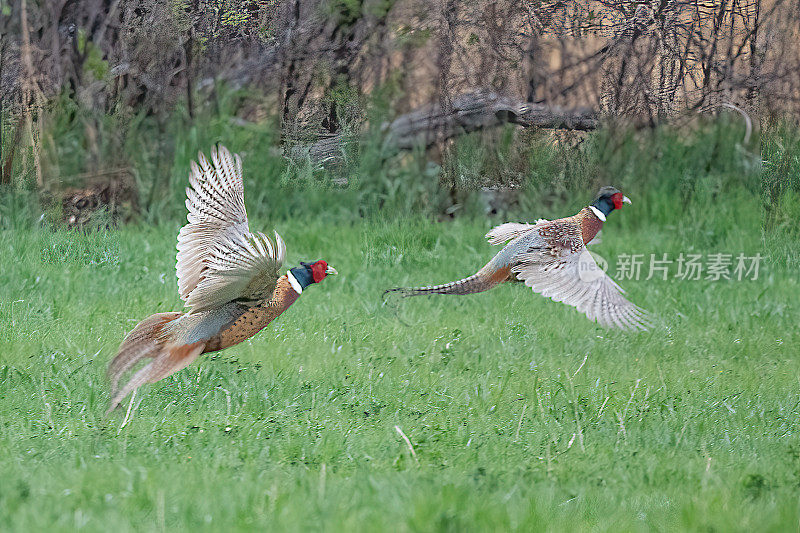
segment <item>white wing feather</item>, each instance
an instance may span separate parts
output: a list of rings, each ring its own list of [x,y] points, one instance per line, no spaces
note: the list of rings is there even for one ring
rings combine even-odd
[[[505,223],[495,227],[485,235],[491,245],[500,245],[528,233],[531,229],[544,222],[549,222],[544,219],[539,219],[535,224],[523,223]]]
[[[511,270],[535,292],[556,301],[576,307],[578,311],[605,327],[629,330],[645,330],[651,326],[647,313],[623,297],[624,290],[600,269],[589,253],[585,251],[556,258],[552,254],[539,252],[521,254],[517,256],[518,264]],[[584,275],[580,276],[582,267]]]
[[[245,209],[241,159],[220,145],[218,149],[211,148],[211,162],[201,153],[197,155],[199,164],[191,163],[190,186],[187,191],[188,224],[181,228],[178,236],[177,271],[179,293],[185,304],[194,312],[215,308],[233,300],[241,298],[254,300],[265,299],[273,292],[280,268],[285,258],[285,244],[279,235],[275,232],[275,243],[262,233],[251,234]]]

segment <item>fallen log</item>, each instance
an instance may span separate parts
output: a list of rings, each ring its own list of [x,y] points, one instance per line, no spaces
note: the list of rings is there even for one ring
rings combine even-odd
[[[596,129],[598,125],[598,116],[594,110],[586,108],[565,109],[560,107],[524,102],[488,91],[476,91],[456,96],[447,108],[434,103],[400,116],[390,123],[383,124],[384,146],[388,153],[420,147],[428,148],[437,143],[468,133],[509,123],[529,127],[586,131]],[[340,134],[320,139],[312,143],[295,145],[289,152],[290,157],[295,160],[308,158],[314,163],[324,166],[342,163],[347,145],[360,140],[356,138]]]

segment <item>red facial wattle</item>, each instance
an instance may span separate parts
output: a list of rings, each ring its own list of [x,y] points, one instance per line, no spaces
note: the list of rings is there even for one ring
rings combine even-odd
[[[623,204],[623,194],[620,192],[616,192],[618,193],[613,194],[611,198],[613,202],[614,206],[614,208],[618,210],[622,208]]]
[[[313,279],[315,283],[321,282],[327,275],[326,271],[328,267],[327,262],[323,260],[319,260],[311,266],[312,274]]]

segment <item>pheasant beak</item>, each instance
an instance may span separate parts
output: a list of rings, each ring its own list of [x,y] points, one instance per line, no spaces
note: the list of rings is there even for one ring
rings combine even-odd
[[[623,196],[622,201],[623,203],[632,204],[631,200],[626,196]]]
[[[328,265],[325,272],[327,276],[328,275],[338,275],[338,274],[337,270],[333,267],[329,265]]]

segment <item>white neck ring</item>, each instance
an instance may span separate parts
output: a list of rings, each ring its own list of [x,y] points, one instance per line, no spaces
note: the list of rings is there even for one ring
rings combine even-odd
[[[592,205],[589,206],[589,207],[595,215],[599,219],[604,222],[606,221],[606,216],[598,209]]]
[[[294,276],[291,271],[287,271],[287,277],[292,288],[299,294],[303,293],[303,289],[302,287],[299,283]]]

